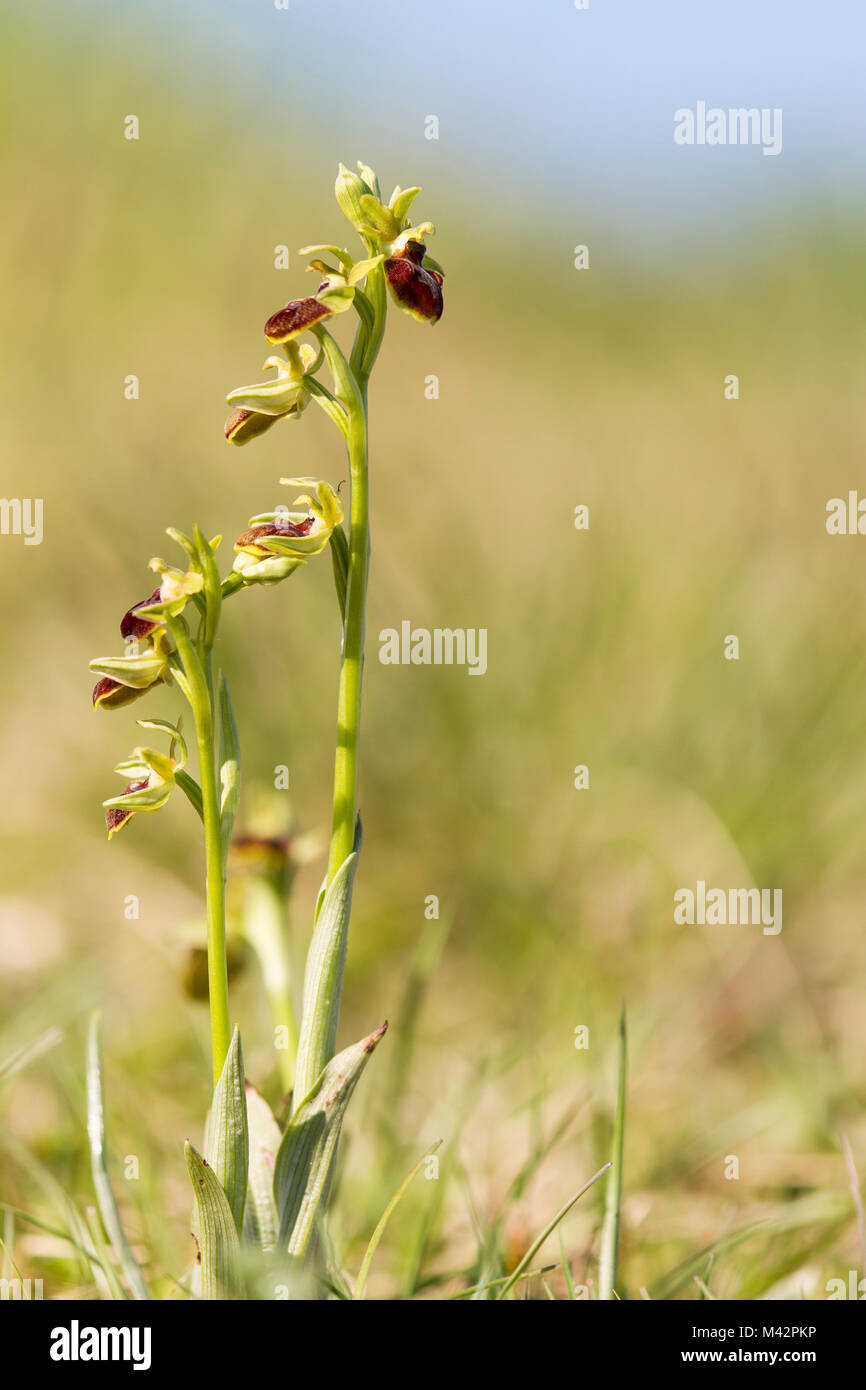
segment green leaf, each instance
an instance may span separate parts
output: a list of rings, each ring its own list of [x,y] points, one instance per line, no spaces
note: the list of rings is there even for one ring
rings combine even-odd
[[[101,1052],[100,1017],[95,1011],[91,1016],[88,1034],[86,1087],[87,1095],[87,1124],[93,1184],[104,1228],[135,1299],[145,1301],[150,1298],[139,1266],[126,1239],[108,1172],[105,1153],[104,1110]]]
[[[223,1068],[217,1084],[207,1122],[205,1147],[210,1165],[225,1194],[237,1232],[241,1231],[246,1195],[249,1164],[249,1139],[242,1052],[239,1033],[235,1028]]]
[[[311,1089],[325,1066],[334,1055],[336,1041],[354,876],[357,867],[360,839],[357,831],[354,850],[339,868],[321,901],[306,961],[302,1014],[296,1070],[295,1093],[296,1108]]]
[[[306,1253],[328,1183],[331,1165],[345,1112],[354,1089],[368,1059],[387,1029],[386,1022],[368,1037],[346,1049],[328,1063],[312,1088],[297,1108],[282,1139],[274,1170],[274,1195],[280,1218],[280,1247],[299,1259]]]
[[[606,1203],[600,1243],[599,1270],[599,1299],[607,1301],[615,1297],[618,1267],[618,1251],[622,1189],[622,1173],[626,1098],[627,1052],[626,1015],[623,1006],[620,1019],[617,1099],[613,1133],[612,1168],[611,1175],[606,1191]]]
[[[220,671],[218,681],[218,695],[220,742],[219,750],[221,795],[220,810],[220,828],[223,858],[225,858],[232,833],[240,796],[241,772],[239,739],[229,689],[224,673]]]
[[[365,1295],[367,1281],[372,1261],[391,1215],[414,1178],[426,1161],[440,1146],[443,1141],[440,1140],[433,1144],[413,1167],[396,1191],[387,1205],[372,1235],[365,1252],[356,1282],[353,1296],[353,1300],[362,1300]]]
[[[262,1252],[272,1252],[277,1248],[279,1221],[273,1190],[274,1169],[276,1158],[282,1139],[280,1128],[268,1104],[254,1086],[247,1082],[246,1094],[249,1134],[249,1167],[246,1202],[244,1212],[242,1234],[244,1242],[256,1245]]]
[[[200,1250],[202,1298],[207,1301],[242,1297],[242,1286],[240,1274],[240,1243],[233,1215],[224,1191],[213,1170],[199,1152],[187,1141],[184,1149],[187,1166],[195,1195]]]

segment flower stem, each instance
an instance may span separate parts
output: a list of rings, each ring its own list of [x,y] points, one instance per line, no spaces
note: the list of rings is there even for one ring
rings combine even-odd
[[[207,943],[208,979],[213,1075],[214,1087],[218,1082],[230,1044],[225,913],[225,866],[221,836],[221,813],[216,771],[214,696],[210,651],[206,649],[201,656],[190,639],[184,620],[169,618],[167,622],[187,679],[198,747],[206,860]]]
[[[385,279],[379,266],[368,275],[367,290],[373,309],[372,325],[361,324],[349,365],[330,333],[320,326],[315,329],[327,357],[346,418],[346,438],[351,474],[350,513],[334,778],[333,818],[327,875],[317,906],[316,922],[307,958],[293,1105],[297,1109],[334,1053],[338,1027],[354,865],[347,866],[341,883],[334,882],[356,847],[358,764],[367,587],[370,548],[369,529],[367,383],[382,338],[386,308]],[[329,887],[337,888],[332,912],[319,916]]]
[[[215,763],[214,712],[213,683],[209,652],[207,656],[206,703],[206,719],[202,728],[196,719],[198,739],[206,852],[207,943],[213,1077],[214,1087],[218,1083],[230,1044],[231,1034],[229,1015],[226,939],[225,896],[226,873],[222,845],[220,805]]]
[[[351,478],[349,560],[343,630],[343,647],[338,702],[338,723],[334,781],[333,821],[327,878],[329,884],[354,847],[355,830],[367,588],[370,550],[369,516],[367,384],[383,338],[387,306],[384,273],[379,265],[368,276],[367,293],[374,311],[373,329],[368,333],[360,331],[352,356],[352,370],[358,394],[345,404],[350,418],[347,440]]]
[[[333,821],[328,870],[329,883],[353,849],[355,827],[367,585],[369,562],[369,510],[366,402],[362,397],[361,406],[351,412],[348,445],[351,476],[351,499],[348,572],[342,655],[338,702],[338,723],[334,779]]]

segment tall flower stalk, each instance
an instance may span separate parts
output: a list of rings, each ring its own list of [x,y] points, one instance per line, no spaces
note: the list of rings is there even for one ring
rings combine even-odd
[[[267,1258],[277,1254],[293,1271],[308,1270],[317,1222],[327,1194],[341,1120],[360,1073],[385,1031],[385,1025],[335,1056],[352,891],[361,838],[357,804],[366,604],[370,551],[368,429],[368,387],[385,332],[389,295],[416,319],[435,323],[442,314],[442,272],[425,251],[431,223],[412,224],[408,211],[420,190],[397,188],[385,205],[374,171],[359,163],[357,174],[340,165],[335,191],[339,206],[361,239],[363,259],[333,244],[304,248],[320,281],[315,294],[288,303],[265,322],[265,339],[275,351],[264,364],[273,377],[228,393],[227,441],[242,446],[285,419],[297,420],[314,400],[342,435],[351,473],[348,535],[337,491],[323,479],[285,478],[280,482],[300,491],[291,505],[255,515],[235,543],[233,569],[220,580],[216,556],[220,540],[168,530],[187,558],[185,570],[151,560],[161,582],[151,595],[128,610],[121,623],[125,654],[95,660],[94,708],[117,709],[161,686],[177,686],[190,707],[198,757],[198,781],[189,771],[181,721],[138,721],[170,737],[169,753],[139,746],[116,770],[128,780],[124,792],[104,802],[110,837],[137,813],[158,810],[179,785],[203,824],[209,1002],[214,1093],[206,1135],[207,1161],[188,1143],[186,1157],[196,1201],[202,1297],[238,1296],[243,1286],[239,1245],[251,1242]],[[238,593],[281,582],[326,549],[330,549],[342,629],[332,823],[327,869],[317,899],[304,979],[291,1117],[283,1132],[260,1096],[248,1104],[239,1034],[232,1031],[228,985],[225,893],[228,852],[240,796],[240,750],[226,677],[214,667],[214,645],[225,602]],[[358,322],[348,356],[325,324],[353,310]],[[292,1001],[272,999],[275,1018],[294,1019]],[[319,379],[323,365],[330,371],[330,386]]]

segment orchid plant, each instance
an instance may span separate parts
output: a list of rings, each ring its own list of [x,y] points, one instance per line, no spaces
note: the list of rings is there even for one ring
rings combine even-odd
[[[347,534],[340,497],[328,481],[306,478],[281,478],[295,495],[289,505],[253,516],[235,543],[232,569],[221,578],[217,557],[221,538],[168,529],[184,558],[176,567],[157,557],[149,565],[159,581],[148,597],[132,606],[120,622],[125,653],[93,660],[95,709],[119,709],[164,685],[176,688],[189,706],[199,773],[191,774],[182,720],[139,719],[141,728],[168,739],[167,750],[138,745],[114,770],[125,779],[125,790],[103,802],[110,839],[138,814],[157,811],[178,787],[202,822],[207,913],[207,973],[214,1091],[207,1122],[203,1155],[188,1143],[185,1152],[195,1198],[194,1226],[201,1256],[192,1288],[204,1298],[250,1297],[252,1251],[270,1279],[287,1279],[293,1293],[310,1288],[327,1247],[324,1210],[341,1122],[356,1082],[387,1025],[335,1056],[353,884],[362,839],[356,801],[369,552],[368,453],[368,385],[385,333],[388,295],[414,318],[435,324],[443,311],[442,271],[425,250],[431,223],[413,223],[409,212],[420,189],[396,189],[385,205],[375,172],[360,163],[356,174],[341,165],[335,187],[337,202],[363,244],[360,260],[336,244],[305,247],[320,282],[314,295],[290,301],[265,322],[268,380],[229,392],[225,438],[240,447],[284,420],[298,420],[312,400],[339,430],[348,456],[351,484]],[[327,868],[316,903],[305,972],[290,1114],[284,1129],[245,1077],[239,1033],[231,1027],[226,941],[226,873],[241,784],[240,746],[226,674],[214,666],[214,648],[225,601],[238,594],[281,582],[329,548],[342,629],[331,835]],[[122,1232],[102,1153],[102,1094],[98,1026],[93,1024],[89,1056],[89,1111],[95,1181],[102,1217],[134,1297],[151,1296]],[[355,337],[347,354],[330,331],[329,320],[354,313]],[[327,367],[330,386],[319,379]]]

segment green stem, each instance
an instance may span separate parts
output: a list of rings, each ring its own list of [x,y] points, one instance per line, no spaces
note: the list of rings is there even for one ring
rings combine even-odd
[[[338,702],[338,725],[335,757],[333,818],[327,875],[317,904],[315,926],[307,957],[295,1084],[294,1106],[296,1111],[335,1052],[355,861],[351,857],[356,846],[358,762],[369,550],[369,516],[367,430],[367,383],[383,334],[386,303],[384,274],[379,266],[368,277],[368,291],[374,319],[360,326],[350,364],[331,335],[320,325],[314,329],[328,361],[348,425],[346,436],[351,476],[350,515],[346,564],[342,654]],[[342,593],[343,555],[339,556],[338,590]]]
[[[190,639],[185,623],[179,619],[168,619],[167,623],[188,679],[190,700],[196,730],[199,759],[206,860],[207,956],[213,1075],[214,1087],[219,1080],[230,1044],[225,912],[225,867],[221,837],[221,820],[214,731],[214,701],[210,651],[205,649],[202,658]]]
[[[335,765],[332,833],[327,878],[329,884],[354,847],[366,608],[370,545],[369,520],[367,384],[384,335],[387,304],[384,272],[379,265],[368,276],[367,293],[375,315],[371,332],[359,331],[351,361],[358,394],[346,403],[349,419],[347,439],[351,481],[349,550],[341,671],[338,700],[338,723]]]
[[[338,701],[338,724],[335,760],[332,834],[327,877],[329,884],[353,848],[355,828],[367,585],[369,561],[369,506],[366,401],[362,399],[361,408],[351,411],[348,444],[351,478],[351,499],[348,570],[342,657]]]

